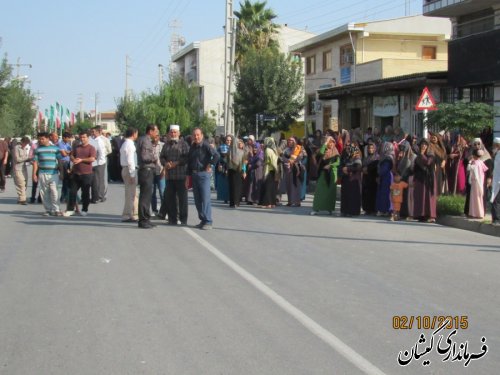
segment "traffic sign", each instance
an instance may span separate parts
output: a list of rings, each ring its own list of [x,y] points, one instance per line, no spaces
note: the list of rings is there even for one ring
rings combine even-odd
[[[436,110],[435,100],[427,87],[425,87],[419,99],[415,108],[417,110]]]

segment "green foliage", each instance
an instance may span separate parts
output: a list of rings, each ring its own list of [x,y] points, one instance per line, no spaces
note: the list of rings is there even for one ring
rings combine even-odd
[[[428,119],[429,125],[437,130],[459,130],[464,137],[470,139],[479,135],[484,128],[489,127],[493,127],[494,115],[494,108],[486,103],[474,102],[469,103],[463,102],[458,102],[453,104],[443,103],[438,105],[438,110],[428,112]]]
[[[144,133],[146,126],[151,123],[156,124],[159,128],[160,134],[164,134],[168,132],[169,125],[174,124],[179,124],[181,128],[181,133],[185,135],[189,134],[193,128],[198,126],[202,128],[205,134],[210,135],[214,133],[215,129],[215,120],[201,113],[201,104],[199,100],[199,88],[195,86],[189,86],[182,77],[172,77],[170,81],[162,86],[158,92],[143,92],[137,96],[129,98],[123,98],[118,102],[116,118],[117,124],[123,132],[128,126],[138,128],[140,133]]]
[[[300,61],[294,61],[290,56],[277,52],[273,49],[268,48],[260,50],[253,49],[247,52],[245,62],[237,76],[236,91],[234,95],[234,107],[237,129],[240,134],[248,133],[254,130],[256,114],[260,113],[277,116],[277,120],[272,122],[266,122],[263,129],[269,134],[274,131],[287,130],[299,115],[304,105],[304,99],[302,94],[303,88],[302,65]]]
[[[261,49],[272,48],[278,51],[279,45],[277,39],[277,31],[280,26],[272,22],[277,16],[272,9],[266,8],[267,1],[253,3],[249,0],[245,0],[244,3],[240,3],[240,11],[235,11],[234,14],[237,18],[236,60],[236,64],[241,66],[246,54],[253,49]]]
[[[75,123],[71,128],[71,133],[74,135],[79,134],[80,131],[85,130],[89,130],[95,125],[94,122],[85,117],[83,121],[82,121],[78,118]]]
[[[459,216],[464,213],[465,201],[465,196],[459,195],[442,195],[438,197],[437,206],[437,212],[438,216],[450,215],[453,216]]]
[[[23,82],[12,78],[12,70],[7,61],[7,56],[5,56],[0,66],[0,135],[4,137],[7,136],[11,137],[16,136],[32,135],[33,131],[33,122],[36,112],[32,107],[35,97],[31,94],[30,90],[25,88]]]

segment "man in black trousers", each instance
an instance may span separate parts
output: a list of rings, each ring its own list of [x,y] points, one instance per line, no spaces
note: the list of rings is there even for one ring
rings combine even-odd
[[[177,225],[177,219],[178,213],[181,225],[187,225],[188,209],[188,195],[185,183],[187,164],[187,159],[189,151],[189,146],[184,140],[180,138],[180,128],[178,124],[170,125],[169,132],[169,139],[165,144],[161,152],[160,159],[165,171],[165,177],[167,181],[163,202],[160,210],[159,217],[164,219],[167,213],[169,225]]]
[[[138,178],[138,182],[140,190],[139,195],[138,211],[139,217],[138,227],[144,229],[150,229],[156,226],[150,222],[151,213],[150,209],[152,196],[153,184],[157,160],[152,141],[158,134],[158,127],[152,123],[146,127],[146,134],[138,139],[137,144]]]

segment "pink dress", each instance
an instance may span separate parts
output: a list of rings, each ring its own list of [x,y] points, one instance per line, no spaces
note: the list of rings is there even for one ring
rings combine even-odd
[[[469,205],[469,215],[476,218],[483,218],[485,213],[484,212],[483,196],[484,194],[484,181],[485,173],[488,169],[484,162],[478,159],[479,160],[474,160],[469,164],[467,169],[469,172],[469,182],[471,186],[470,198]]]

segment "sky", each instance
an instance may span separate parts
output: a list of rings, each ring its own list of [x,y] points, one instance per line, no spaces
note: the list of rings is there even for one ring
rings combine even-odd
[[[222,36],[225,19],[225,0],[47,0],[18,0],[2,2],[0,17],[0,55],[6,55],[10,64],[19,64],[19,75],[26,78],[26,84],[38,99],[37,104],[42,112],[52,104],[58,102],[75,113],[80,107],[80,98],[85,112],[93,110],[97,99],[98,111],[114,110],[118,99],[124,96],[126,81],[126,56],[128,56],[128,87],[134,94],[157,89],[159,81],[159,63],[167,68],[170,61],[169,47],[172,34],[176,33],[186,39],[186,45],[196,41]],[[278,15],[277,23],[319,34],[328,31],[346,23],[385,19],[421,14],[423,0],[268,0],[266,5]],[[234,1],[234,10],[239,10],[239,1]],[[18,68],[14,65],[14,76]]]

